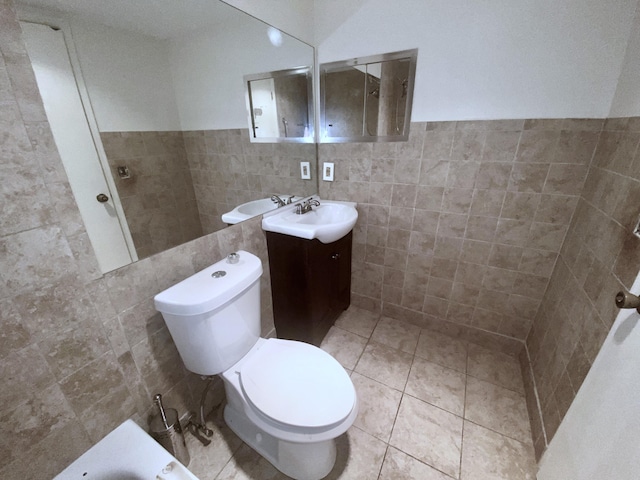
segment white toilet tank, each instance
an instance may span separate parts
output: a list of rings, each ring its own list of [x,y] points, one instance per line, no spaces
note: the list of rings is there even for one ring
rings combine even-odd
[[[220,261],[156,295],[154,299],[156,309],[161,312],[182,359],[188,370],[201,375],[214,375],[223,372],[243,357],[259,339],[261,327],[260,322],[260,277],[263,271],[260,259],[254,255],[245,251],[238,251],[236,264],[228,258]]]

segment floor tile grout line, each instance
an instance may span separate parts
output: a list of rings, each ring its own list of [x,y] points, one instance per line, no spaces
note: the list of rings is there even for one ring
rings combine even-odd
[[[460,443],[460,456],[458,472],[458,479],[462,480],[462,470],[464,443],[464,435],[466,415],[467,395],[467,387],[469,375],[468,376],[469,351],[468,344],[466,350],[465,373],[465,386],[463,406],[462,423],[462,429]]]
[[[378,318],[371,332],[371,333],[367,339],[367,341],[354,366],[353,371],[354,371],[362,357],[367,347],[371,342],[372,341],[371,339],[376,328],[380,321],[381,317],[382,316],[378,316]]]
[[[377,479],[380,480],[381,480],[382,470],[384,466],[390,446],[389,443],[386,443],[385,451],[378,473]]]
[[[409,393],[402,393],[403,396],[406,396],[419,401],[435,408],[442,411],[455,416],[456,417],[461,419],[464,420],[464,417],[461,415],[450,411],[445,408],[418,397],[416,395]]]
[[[503,384],[496,382],[498,381],[493,381],[489,379],[479,377],[479,376],[467,373],[466,374],[467,376],[483,382],[489,383],[490,384],[504,389],[517,394],[522,397],[526,398],[526,394],[512,388],[508,387]]]
[[[389,447],[397,450],[405,455],[422,464],[427,466],[432,469],[441,473],[447,477],[448,478],[455,479],[455,477],[453,477],[449,474],[430,464],[411,454],[406,452],[395,446],[390,444],[388,444]]]
[[[529,445],[533,446],[533,440],[529,444],[512,436],[496,430],[492,428],[488,427],[470,419],[465,418],[464,421],[475,425],[479,427],[483,428],[503,437],[504,437],[517,442],[521,444],[526,446]]]
[[[235,456],[245,443],[245,442],[241,440],[237,448],[231,452],[231,454],[229,458],[222,467],[219,471],[214,478],[214,480],[218,479],[224,470],[227,466],[229,464],[233,461]]]

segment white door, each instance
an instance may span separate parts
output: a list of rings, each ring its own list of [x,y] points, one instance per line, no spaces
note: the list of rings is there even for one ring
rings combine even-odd
[[[268,79],[254,80],[250,81],[255,132],[255,136],[261,138],[273,138],[281,136],[277,109],[274,79],[269,77]],[[286,122],[286,119],[281,120]]]
[[[637,480],[640,475],[640,315],[635,310],[621,310],[593,365],[541,461],[537,480]],[[640,294],[640,274],[630,291]]]
[[[109,189],[92,136],[69,57],[63,32],[44,25],[22,22],[21,24],[28,53],[30,57],[47,116],[73,192],[102,272],[107,272],[128,264],[137,258],[134,250],[127,245],[128,228],[125,221],[121,223],[114,204],[113,194],[118,192]],[[98,201],[99,194],[109,197],[107,201]]]

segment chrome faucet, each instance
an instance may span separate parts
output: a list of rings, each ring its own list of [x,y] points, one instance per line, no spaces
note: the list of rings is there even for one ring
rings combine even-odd
[[[275,194],[271,196],[271,201],[275,203],[276,204],[278,208],[291,204],[294,197],[295,196],[289,196],[289,197],[286,201],[282,200],[279,196]]]
[[[315,206],[320,206],[320,202],[318,200],[314,199],[310,199],[306,201],[304,201],[295,205],[296,207],[295,213],[298,214],[304,214],[310,211],[312,211],[312,207]]]

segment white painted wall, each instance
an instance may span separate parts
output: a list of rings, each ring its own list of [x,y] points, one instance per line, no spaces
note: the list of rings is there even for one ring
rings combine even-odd
[[[412,121],[440,120],[561,117],[603,117],[608,116],[623,62],[637,0],[537,0],[473,2],[458,0],[369,0],[318,45],[319,61],[324,62],[417,47],[419,52]],[[315,13],[329,19],[340,5],[330,3],[331,8],[317,8]]]
[[[325,40],[342,24],[352,15],[365,4],[369,0],[320,0],[314,2],[314,37],[315,41],[312,45],[319,45]]]
[[[248,128],[248,123],[243,80],[244,75],[253,74],[302,66],[313,65],[313,48],[287,35],[283,35],[281,46],[271,45],[267,35],[267,26],[253,19],[241,18],[235,24],[226,26],[225,30],[201,31],[170,42],[170,57],[181,126],[185,130],[236,128]]]
[[[91,98],[91,102],[100,131],[150,131],[179,130],[180,126],[166,41],[97,24],[72,19],[70,22],[84,78]]]
[[[538,480],[598,480],[602,479],[635,480],[639,478],[640,466],[640,408],[638,403],[640,398],[640,315],[634,310],[621,310],[594,363],[543,457],[538,474]],[[630,291],[640,294],[640,274]]]
[[[207,129],[248,128],[243,81],[243,75],[313,65],[313,48],[283,33],[281,45],[272,45],[267,34],[267,25],[245,14],[232,15],[223,27],[207,28],[178,38],[163,40],[77,19],[70,20],[82,70],[100,131],[196,130]]]
[[[627,48],[624,64],[617,86],[616,92],[612,104],[610,117],[640,116],[640,3],[635,14],[633,27]]]

